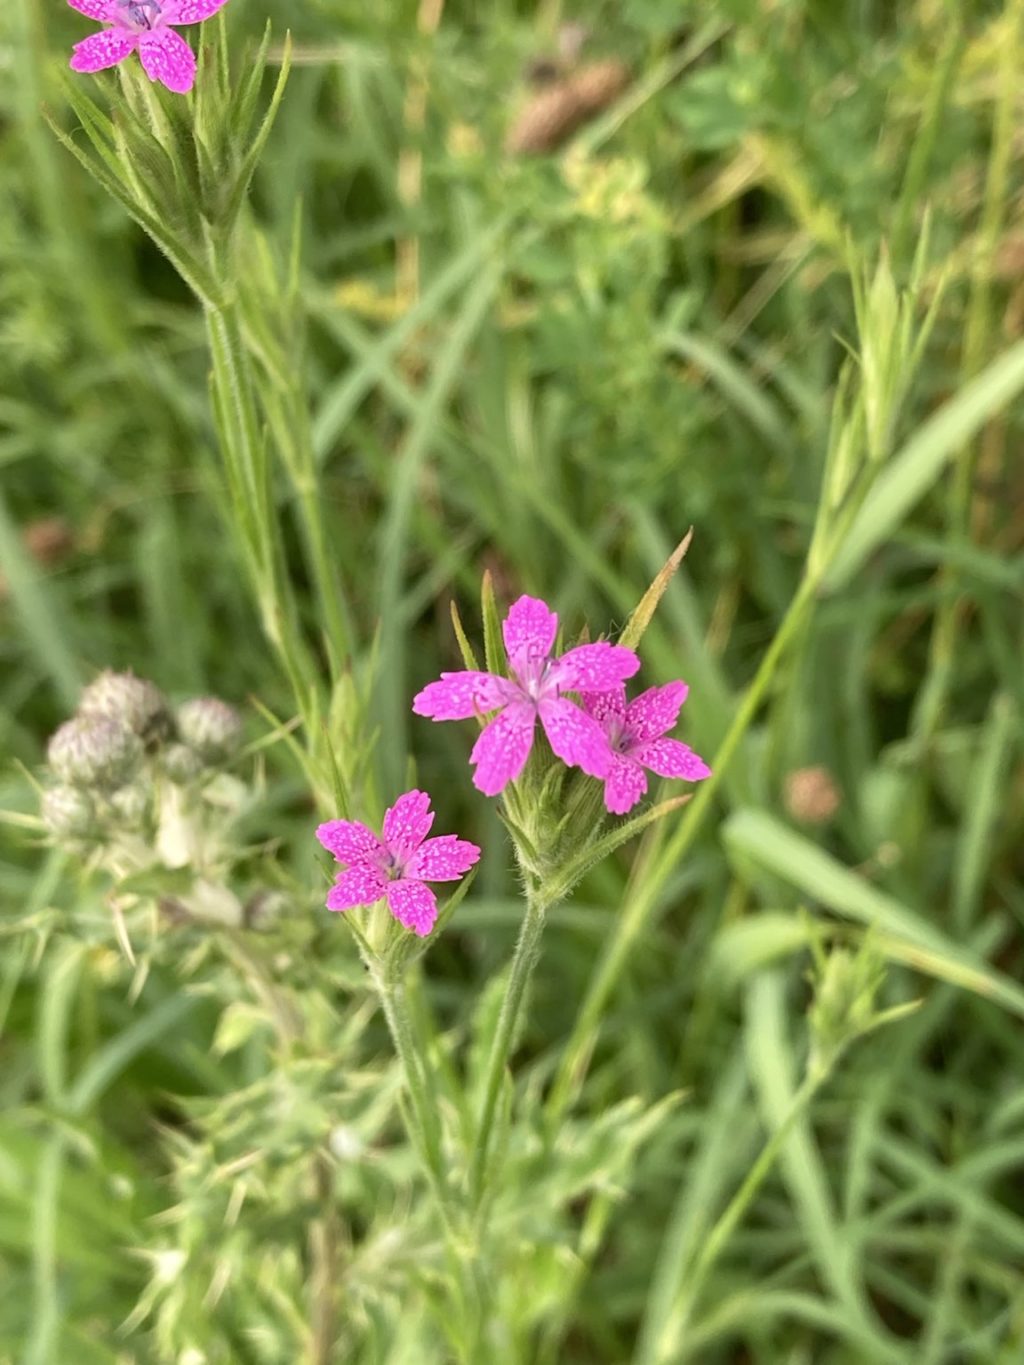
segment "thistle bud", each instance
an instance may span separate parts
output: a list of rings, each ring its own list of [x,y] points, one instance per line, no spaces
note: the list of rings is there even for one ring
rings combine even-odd
[[[84,689],[79,708],[79,715],[120,720],[135,734],[145,740],[163,737],[169,729],[170,719],[166,700],[156,685],[133,674],[104,670]]]
[[[93,802],[87,793],[70,786],[62,785],[46,790],[42,800],[42,817],[50,833],[56,836],[84,837],[95,829],[95,810]]]
[[[161,762],[168,779],[177,785],[184,786],[197,779],[203,773],[205,765],[200,755],[186,744],[172,742],[163,752]]]
[[[48,747],[48,761],[53,772],[62,782],[73,786],[111,790],[123,785],[134,775],[142,761],[143,753],[140,739],[123,721],[93,716],[77,716],[60,727],[50,740]]]
[[[180,739],[207,763],[217,763],[229,758],[239,746],[242,734],[242,719],[234,708],[216,697],[193,699],[180,706],[176,715]]]

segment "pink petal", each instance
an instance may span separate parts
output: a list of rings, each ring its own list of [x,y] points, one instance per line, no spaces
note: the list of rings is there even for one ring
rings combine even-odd
[[[367,864],[358,864],[340,874],[328,894],[326,903],[328,910],[341,911],[360,905],[370,905],[380,900],[385,893],[388,883],[380,870]]]
[[[510,664],[517,675],[524,676],[549,658],[557,634],[558,618],[543,601],[523,595],[512,605],[503,624],[503,637]]]
[[[388,883],[386,894],[389,907],[394,917],[420,937],[428,935],[437,917],[437,903],[433,892],[421,882],[412,880],[398,880]]]
[[[440,680],[428,685],[417,694],[413,701],[413,711],[419,715],[429,717],[436,721],[461,720],[498,709],[519,695],[519,689],[508,680],[483,672],[465,671],[442,673]]]
[[[604,641],[573,648],[553,663],[549,677],[560,689],[584,692],[601,692],[615,689],[639,670],[640,662],[634,651]]]
[[[151,32],[143,34],[139,41],[139,55],[144,70],[151,80],[160,82],[173,92],[183,94],[191,90],[194,83],[196,71],[196,59],[187,42],[172,29],[162,27]]]
[[[67,0],[74,9],[90,18],[99,22],[116,22],[119,8],[117,0]]]
[[[647,791],[647,779],[639,764],[631,759],[621,755],[614,755],[611,770],[605,782],[604,800],[607,810],[614,814],[625,814],[634,807]]]
[[[508,706],[486,726],[479,736],[471,754],[470,761],[476,768],[473,780],[475,787],[486,795],[496,795],[521,774],[532,746],[536,713],[530,705],[518,703]]]
[[[423,792],[414,790],[399,797],[392,807],[385,814],[383,825],[383,836],[389,852],[403,864],[425,839],[435,819],[435,815],[430,809],[430,796]]]
[[[592,717],[607,731],[610,722],[623,720],[626,713],[626,689],[623,683],[613,689],[601,692],[585,692],[581,694],[581,703],[585,712]]]
[[[681,742],[672,739],[660,738],[647,743],[631,753],[633,759],[663,777],[678,778],[695,781],[710,777],[711,770],[698,755]]]
[[[541,722],[553,752],[570,766],[578,766],[589,775],[602,778],[608,775],[613,755],[606,736],[599,724],[572,702],[564,698],[551,698],[541,701],[539,708]]]
[[[71,69],[77,72],[90,73],[111,67],[124,59],[138,46],[138,35],[119,28],[109,28],[93,34],[76,44],[70,62]]]
[[[481,850],[475,844],[460,839],[454,835],[445,835],[426,840],[414,854],[406,868],[406,875],[410,878],[431,882],[459,880],[478,860]]]
[[[317,840],[341,863],[355,863],[370,860],[384,854],[385,850],[376,835],[366,826],[358,822],[334,820],[320,825],[316,831]]]
[[[625,729],[631,741],[639,742],[656,739],[671,730],[677,722],[679,711],[688,693],[688,685],[680,680],[662,686],[649,689],[635,698],[627,708]]]
[[[163,17],[166,24],[179,25],[183,26],[201,22],[214,15],[228,0],[167,0],[163,7]]]

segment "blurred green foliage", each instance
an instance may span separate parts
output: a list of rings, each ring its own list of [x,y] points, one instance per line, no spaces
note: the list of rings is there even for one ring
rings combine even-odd
[[[295,66],[251,196],[268,251],[246,242],[247,300],[306,389],[330,558],[351,610],[355,646],[331,716],[361,696],[361,731],[331,730],[345,778],[382,807],[414,768],[449,828],[486,847],[476,884],[413,984],[411,1008],[437,1020],[447,1154],[458,1161],[521,909],[497,818],[469,784],[467,733],[412,718],[411,693],[459,659],[447,607],[456,598],[474,641],[481,570],[490,569],[503,603],[526,590],[555,603],[568,633],[619,626],[689,525],[695,540],[644,641],[645,682],[690,681],[683,736],[711,760],[782,627],[787,641],[712,805],[657,877],[658,842],[601,865],[551,920],[517,1060],[517,1101],[487,1262],[496,1284],[491,1358],[510,1361],[1009,1365],[1024,1351],[1024,1092],[1021,1087],[1024,565],[1016,343],[1024,336],[1020,0],[623,0],[574,9],[558,0],[447,0],[430,23],[430,3],[233,4],[224,13],[239,67],[272,20],[272,66],[290,27]],[[0,867],[0,1360],[41,1365],[443,1361],[460,1358],[447,1307],[452,1271],[400,1112],[400,1076],[351,941],[323,906],[311,793],[289,746],[293,693],[266,643],[226,515],[202,314],[166,259],[58,144],[41,112],[72,129],[62,68],[87,22],[55,0],[15,0],[0,15],[0,735],[5,844]],[[132,668],[177,699],[209,691],[245,707],[260,799],[245,815],[243,876],[270,879],[288,907],[237,934],[151,917],[128,962],[113,925],[107,885],[42,843],[31,775],[85,682],[103,667]],[[855,1046],[809,1109],[789,1118],[807,1053],[806,906],[845,944],[870,924],[889,969],[879,1006],[925,997],[920,1011]],[[623,59],[633,84],[557,153],[517,158],[502,150],[533,59],[556,51],[558,24],[579,18],[592,30],[580,60]],[[793,617],[831,489],[840,521],[853,495],[836,470],[861,473],[878,431],[884,469],[845,557]],[[282,476],[271,483],[272,510],[306,642],[326,677],[325,607],[308,565],[296,489]],[[789,1122],[781,1155],[684,1313],[679,1297],[706,1237],[774,1130]],[[632,895],[652,910],[609,978],[595,1039],[573,1028]],[[876,386],[913,371],[878,425],[856,406],[874,358]],[[828,814],[794,797],[793,775],[821,769],[838,800]],[[280,302],[297,231],[298,298]],[[900,348],[903,327],[926,340],[915,368]],[[971,412],[944,406],[982,374]],[[83,87],[100,104],[118,79],[108,73]],[[333,1304],[325,1355],[316,1313]]]

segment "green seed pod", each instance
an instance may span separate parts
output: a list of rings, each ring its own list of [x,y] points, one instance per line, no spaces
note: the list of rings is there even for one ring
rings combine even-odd
[[[56,836],[86,836],[95,830],[95,810],[93,802],[87,793],[70,786],[61,785],[51,788],[44,793],[42,801],[42,817],[50,833]]]
[[[240,715],[234,708],[216,697],[194,699],[185,703],[177,710],[177,723],[180,738],[186,745],[195,750],[206,763],[223,762],[237,750],[242,736],[242,723]]]
[[[74,786],[112,790],[126,783],[139,768],[143,758],[142,743],[124,722],[100,717],[75,717],[60,727],[48,744],[48,758],[52,771],[63,782]]]
[[[177,785],[186,785],[198,778],[206,767],[200,755],[186,744],[172,743],[165,748],[161,757],[162,767],[168,778]]]
[[[138,678],[131,673],[120,673],[105,669],[83,691],[78,713],[83,716],[120,720],[135,734],[144,740],[163,738],[170,730],[170,716],[167,702],[160,690],[151,682]]]

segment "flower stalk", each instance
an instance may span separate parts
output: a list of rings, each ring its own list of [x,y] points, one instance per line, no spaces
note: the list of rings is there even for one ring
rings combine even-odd
[[[510,968],[508,981],[487,1063],[468,1186],[470,1210],[475,1214],[479,1212],[484,1196],[497,1105],[531,977],[539,959],[541,940],[548,910],[554,902],[533,878],[527,881],[526,910]]]

